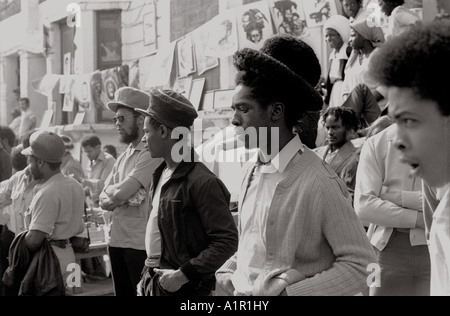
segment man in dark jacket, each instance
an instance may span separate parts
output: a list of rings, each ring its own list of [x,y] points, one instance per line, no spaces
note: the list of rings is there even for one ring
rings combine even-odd
[[[227,259],[237,251],[238,239],[237,229],[229,209],[230,195],[224,184],[201,163],[194,161],[193,151],[187,147],[187,140],[190,128],[197,117],[197,113],[191,103],[182,95],[169,90],[154,89],[150,93],[151,97],[149,110],[135,110],[146,116],[144,127],[145,135],[143,139],[147,149],[153,158],[164,158],[164,163],[155,171],[152,192],[152,209],[146,232],[147,267],[138,290],[140,295],[163,296],[208,296],[215,288],[215,272]]]

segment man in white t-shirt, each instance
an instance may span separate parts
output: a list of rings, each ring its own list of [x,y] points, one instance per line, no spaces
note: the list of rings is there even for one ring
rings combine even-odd
[[[59,260],[64,282],[72,270],[67,271],[69,265],[75,263],[75,255],[69,239],[82,233],[85,227],[83,222],[84,206],[84,194],[82,186],[77,181],[62,174],[60,168],[65,150],[64,143],[58,135],[47,132],[35,132],[30,139],[30,146],[21,152],[28,157],[29,168],[34,179],[40,181],[39,187],[32,200],[28,212],[31,216],[31,222],[25,238],[27,246],[31,252],[38,251],[45,239],[48,239]]]

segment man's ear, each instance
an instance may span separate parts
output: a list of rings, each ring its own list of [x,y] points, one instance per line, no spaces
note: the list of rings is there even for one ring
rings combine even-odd
[[[272,105],[272,109],[271,118],[273,122],[279,121],[280,119],[284,119],[285,109],[285,107],[283,103],[277,102]]]
[[[161,125],[159,128],[159,133],[160,131],[161,136],[163,139],[170,138],[171,136],[170,131],[165,125]]]

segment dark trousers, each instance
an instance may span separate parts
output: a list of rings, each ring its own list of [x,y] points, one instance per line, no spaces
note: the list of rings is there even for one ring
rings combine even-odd
[[[430,296],[430,272],[431,268],[429,251],[427,246],[411,246],[409,234],[394,231],[386,248],[378,254],[379,263],[381,268],[381,287],[371,289],[371,296]]]
[[[15,236],[7,227],[8,226],[1,226],[0,224],[0,296],[4,296],[8,295],[7,290],[7,289],[3,287],[2,280],[3,275],[6,270],[9,266],[9,260],[8,262],[9,253],[9,249],[13,241]]]
[[[141,275],[147,256],[145,251],[131,249],[108,247],[108,250],[111,262],[111,266],[114,288],[116,296],[137,296],[137,286],[140,281]]]

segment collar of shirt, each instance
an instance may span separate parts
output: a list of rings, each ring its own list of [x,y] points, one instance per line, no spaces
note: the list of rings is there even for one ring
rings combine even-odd
[[[105,155],[102,150],[99,155],[96,160],[91,161],[91,165],[94,165],[101,161],[105,161],[106,159]]]
[[[344,43],[340,50],[338,52],[335,48],[330,55],[330,60],[348,60],[349,58],[347,55],[347,53],[348,43]]]
[[[303,153],[305,149],[304,145],[298,136],[295,136],[275,157],[271,162],[266,165],[261,165],[261,173],[265,174],[272,173],[277,173],[275,172],[283,173],[286,169],[288,165],[297,153],[301,151]],[[265,157],[266,155],[259,149],[259,157]],[[260,159],[263,161],[267,161],[269,159]]]
[[[397,125],[395,124],[393,125],[387,129],[386,133],[386,137],[389,142],[393,142],[395,140],[397,131]]]
[[[147,150],[145,148],[144,142],[143,144],[142,140],[135,148],[133,145],[134,144],[130,144],[127,150],[127,155],[130,156],[134,154],[135,152],[139,152]]]

